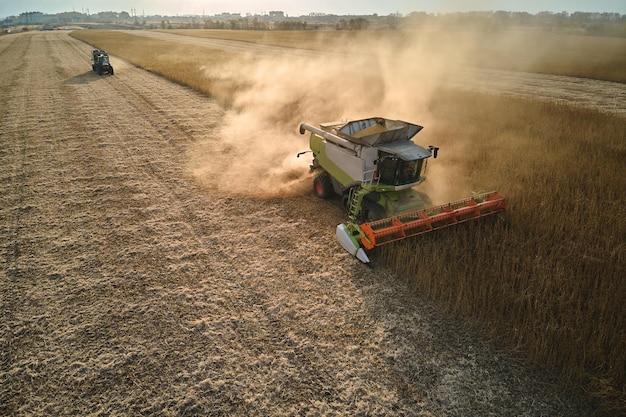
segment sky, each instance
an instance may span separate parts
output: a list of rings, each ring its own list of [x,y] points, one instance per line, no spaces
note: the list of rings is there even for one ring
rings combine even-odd
[[[31,11],[37,11],[49,14],[70,11],[93,14],[104,11],[129,12],[134,9],[137,15],[166,15],[170,16],[191,14],[198,15],[212,15],[224,12],[247,14],[265,14],[271,11],[282,11],[292,17],[307,15],[311,12],[341,15],[370,15],[375,13],[384,16],[394,13],[407,14],[413,11],[421,11],[435,13],[500,10],[509,11],[523,11],[535,14],[542,11],[556,12],[611,12],[626,14],[626,0],[175,0],[0,0],[0,19],[9,16]]]

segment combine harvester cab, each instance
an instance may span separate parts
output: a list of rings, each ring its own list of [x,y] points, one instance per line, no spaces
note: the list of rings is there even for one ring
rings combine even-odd
[[[412,123],[378,117],[364,119],[321,124],[320,129],[305,123],[300,124],[299,133],[310,132],[310,147],[314,157],[310,168],[321,172],[314,178],[313,189],[319,198],[327,198],[333,194],[341,195],[350,220],[337,226],[336,235],[343,248],[366,264],[370,264],[366,251],[378,246],[500,212],[506,208],[504,198],[496,192],[480,193],[466,199],[434,207],[427,195],[413,188],[426,180],[427,158],[437,158],[438,148],[433,146],[423,147],[414,143],[411,139],[424,128]]]

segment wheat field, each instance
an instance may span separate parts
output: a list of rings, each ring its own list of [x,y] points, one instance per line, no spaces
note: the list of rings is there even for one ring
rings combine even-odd
[[[456,119],[441,134],[443,138],[464,136],[470,149],[456,156],[454,163],[463,167],[458,171],[470,173],[473,185],[496,187],[507,196],[508,206],[504,218],[460,227],[423,239],[417,245],[406,242],[380,249],[380,256],[405,276],[418,289],[443,302],[453,312],[468,318],[477,326],[486,330],[496,339],[576,381],[583,381],[590,394],[605,399],[614,412],[623,409],[624,363],[626,318],[623,313],[623,302],[626,298],[623,275],[626,270],[626,223],[624,163],[626,159],[626,119],[561,106],[468,95],[453,94],[435,105]],[[457,130],[470,122],[483,128],[472,132]]]

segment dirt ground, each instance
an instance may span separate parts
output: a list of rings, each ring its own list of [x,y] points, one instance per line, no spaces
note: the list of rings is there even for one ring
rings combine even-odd
[[[188,168],[195,142],[212,143],[215,165],[222,164],[220,125],[227,112],[204,96],[112,58],[116,75],[100,77],[90,70],[89,46],[69,37],[66,32],[38,32],[0,37],[0,181],[1,291],[0,370],[0,415],[247,415],[568,416],[587,415],[589,410],[572,394],[559,389],[547,375],[520,362],[445,314],[434,304],[407,290],[404,280],[381,267],[368,269],[343,252],[334,237],[334,227],[345,218],[337,203],[317,200],[307,191],[295,196],[265,200],[230,194],[197,181]]]

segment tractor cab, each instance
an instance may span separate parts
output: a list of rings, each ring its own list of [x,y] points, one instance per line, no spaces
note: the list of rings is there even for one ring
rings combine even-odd
[[[92,70],[96,72],[100,75],[107,73],[113,76],[114,72],[112,65],[110,64],[109,57],[107,51],[97,49],[92,51],[93,62],[92,63]]]

